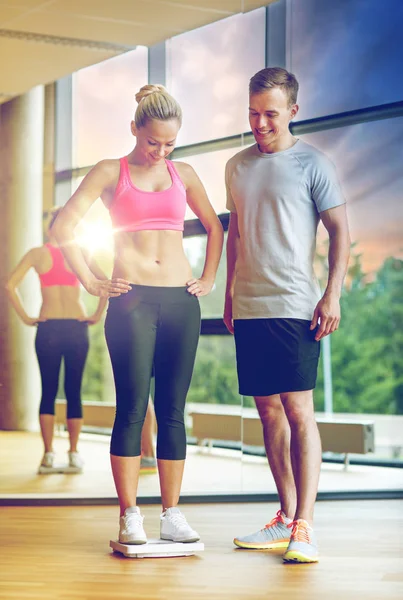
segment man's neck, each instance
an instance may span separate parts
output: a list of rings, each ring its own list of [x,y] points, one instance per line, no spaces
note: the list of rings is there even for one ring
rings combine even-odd
[[[289,131],[289,135],[279,138],[275,140],[271,143],[266,146],[259,144],[258,143],[259,151],[266,154],[272,154],[284,151],[294,146],[298,139],[296,138]]]

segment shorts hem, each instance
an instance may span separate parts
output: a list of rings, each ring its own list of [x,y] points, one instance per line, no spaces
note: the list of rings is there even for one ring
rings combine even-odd
[[[260,390],[254,392],[242,390],[242,392],[240,387],[239,390],[239,394],[243,396],[253,396],[251,397],[260,396],[268,396],[287,393],[307,391],[312,391],[316,388],[316,384],[313,386],[304,387],[296,386],[291,388],[283,389],[283,388],[272,390],[266,391],[262,394]]]

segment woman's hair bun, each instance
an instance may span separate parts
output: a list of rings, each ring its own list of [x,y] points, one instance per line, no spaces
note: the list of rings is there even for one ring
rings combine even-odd
[[[167,93],[166,89],[163,85],[159,84],[149,84],[144,86],[143,86],[135,96],[137,103],[140,103],[141,100],[146,97],[152,94],[159,93]]]

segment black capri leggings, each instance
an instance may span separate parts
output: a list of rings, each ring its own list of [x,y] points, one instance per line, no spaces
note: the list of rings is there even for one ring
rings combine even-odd
[[[67,404],[67,418],[82,418],[81,389],[82,378],[89,347],[88,330],[88,323],[73,319],[51,319],[38,324],[35,346],[40,369],[42,384],[42,395],[40,407],[40,414],[55,414],[55,401],[58,388],[60,370],[62,358],[64,358],[65,376],[64,386]]]
[[[132,285],[132,291],[110,300],[105,325],[105,334],[113,368],[116,391],[116,413],[111,442],[111,454],[117,456],[139,456],[141,452],[141,433],[147,409],[152,371],[154,364],[155,386],[154,406],[158,426],[157,441],[157,458],[171,460],[183,460],[186,456],[186,437],[184,421],[184,412],[186,397],[190,385],[200,331],[200,308],[198,299],[187,292],[186,287],[161,287]]]

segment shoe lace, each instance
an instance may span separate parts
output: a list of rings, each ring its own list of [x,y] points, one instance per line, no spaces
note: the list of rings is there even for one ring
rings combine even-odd
[[[70,452],[69,455],[69,462],[74,465],[80,465],[82,461],[81,458],[81,456],[77,453],[79,452]]]
[[[137,513],[129,513],[124,516],[125,522],[127,524],[133,523],[138,526],[142,525],[143,521],[141,514]]]
[[[51,466],[53,465],[54,455],[52,452],[48,452],[44,454],[41,465],[42,464],[44,466]]]
[[[177,526],[186,525],[188,525],[185,516],[181,513],[176,513],[171,515],[170,514],[170,519],[173,524]]]
[[[288,528],[292,528],[291,537],[292,541],[302,542],[310,544],[311,542],[309,531],[311,529],[307,523],[303,519],[299,519],[294,521],[287,525]]]
[[[279,523],[286,524],[284,518],[283,514],[281,510],[280,510],[278,511],[277,511],[276,515],[269,523],[265,525],[264,529],[267,529],[274,526]]]

